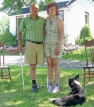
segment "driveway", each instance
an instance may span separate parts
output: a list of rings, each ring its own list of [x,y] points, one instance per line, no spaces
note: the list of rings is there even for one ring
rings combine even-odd
[[[5,64],[8,65],[17,65],[21,64],[21,59],[20,55],[18,56],[5,56]],[[24,64],[24,56],[22,56],[22,61]]]
[[[83,69],[83,66],[85,66],[85,62],[84,61],[74,60],[67,60],[63,59],[65,60],[62,59],[60,62],[60,68],[74,69]],[[5,56],[5,60],[6,58],[5,63],[5,64],[12,65],[20,65],[21,63],[21,59],[20,55],[18,56]],[[24,56],[22,56],[22,61],[23,65],[28,65],[24,63]],[[45,64],[42,66],[40,67],[45,67],[43,66],[47,67],[47,64],[45,60]],[[39,65],[38,64],[38,66],[39,66]]]

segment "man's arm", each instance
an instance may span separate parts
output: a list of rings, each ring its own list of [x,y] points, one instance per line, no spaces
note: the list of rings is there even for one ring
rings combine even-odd
[[[21,52],[22,50],[22,40],[21,35],[22,37],[22,32],[20,30],[18,33],[18,49],[17,47],[18,52]]]

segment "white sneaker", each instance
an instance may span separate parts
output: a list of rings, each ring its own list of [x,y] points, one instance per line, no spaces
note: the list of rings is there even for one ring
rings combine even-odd
[[[47,92],[52,92],[53,90],[53,86],[48,86],[48,88]]]
[[[53,88],[53,93],[56,93],[60,91],[60,90],[59,86],[55,86],[54,90]]]

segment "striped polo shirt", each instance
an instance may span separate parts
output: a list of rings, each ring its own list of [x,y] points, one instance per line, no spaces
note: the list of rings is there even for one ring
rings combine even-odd
[[[60,34],[58,26],[58,22],[59,18],[60,17],[56,16],[53,21],[51,25],[50,21],[50,17],[47,17],[46,24],[46,28],[45,26],[46,32],[45,43],[50,44],[54,44],[58,43],[59,38]]]
[[[21,22],[19,27],[19,31],[23,32],[25,29],[26,33],[26,40],[29,40],[37,42],[42,42],[44,39],[44,34],[45,22],[45,18],[39,16],[38,15],[36,19],[34,19],[30,16],[23,18]]]

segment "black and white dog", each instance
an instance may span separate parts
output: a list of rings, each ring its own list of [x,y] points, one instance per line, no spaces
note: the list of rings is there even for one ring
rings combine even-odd
[[[68,106],[67,107],[73,106],[73,107],[77,105],[78,104],[82,105],[86,100],[86,96],[83,88],[79,82],[78,83],[79,77],[79,75],[76,76],[76,77],[69,79],[69,85],[71,89],[71,90],[68,96],[66,96],[59,98],[53,98],[52,97],[51,102],[58,106],[64,106],[62,107],[66,106],[64,107]]]

